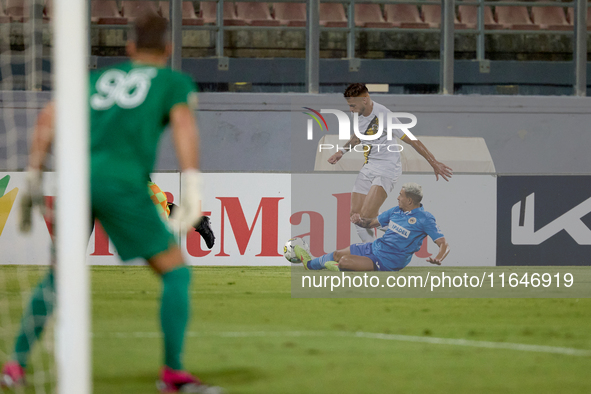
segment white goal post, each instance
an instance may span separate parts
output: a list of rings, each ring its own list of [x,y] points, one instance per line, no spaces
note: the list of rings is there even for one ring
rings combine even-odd
[[[57,263],[56,276],[57,301],[56,342],[57,383],[59,394],[89,394],[91,390],[90,355],[90,310],[89,271],[86,262],[86,252],[90,228],[89,213],[89,180],[88,57],[89,51],[87,38],[89,25],[87,9],[89,1],[55,0],[54,40],[54,54],[53,61],[55,80],[56,129],[55,148],[57,181],[56,238]]]

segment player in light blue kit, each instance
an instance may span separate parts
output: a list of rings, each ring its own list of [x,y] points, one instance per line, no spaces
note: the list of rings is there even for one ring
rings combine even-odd
[[[424,210],[421,202],[423,195],[421,186],[415,183],[407,183],[402,186],[398,199],[399,205],[384,212],[374,219],[363,219],[357,214],[352,217],[352,221],[362,227],[371,228],[387,226],[387,230],[382,237],[373,242],[354,244],[347,248],[313,259],[306,250],[298,246],[294,248],[296,255],[302,262],[306,269],[317,270],[324,269],[350,271],[397,271],[408,265],[411,260],[413,254],[419,250],[425,237],[428,236],[440,247],[437,255],[426,260],[430,263],[439,265],[448,254],[450,249],[432,214]]]

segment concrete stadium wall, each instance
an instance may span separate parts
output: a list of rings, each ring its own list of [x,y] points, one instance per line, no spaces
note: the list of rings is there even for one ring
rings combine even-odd
[[[588,151],[591,141],[591,102],[590,98],[564,97],[400,95],[374,95],[373,99],[397,112],[411,112],[417,116],[419,124],[411,131],[419,136],[472,136],[484,138],[499,174],[591,174],[591,156]],[[312,142],[305,139],[307,115],[300,114],[303,106],[347,110],[346,103],[339,95],[218,93],[202,93],[200,99],[198,117],[202,143],[202,167],[205,172],[313,172],[316,145],[322,134],[316,131]],[[1,103],[2,117],[13,116],[18,128],[18,169],[24,169],[27,147],[25,130],[31,126],[35,114],[50,97],[49,93],[33,93],[15,92],[9,96],[5,94]],[[175,170],[177,165],[170,138],[167,134],[163,139],[156,171]],[[9,123],[6,118],[0,124],[0,167],[4,166],[6,155],[4,126]],[[329,130],[337,130],[336,116],[326,116]]]
[[[591,142],[591,102],[590,98],[557,97],[469,96],[406,96],[373,94],[373,99],[397,112],[411,112],[417,116],[419,124],[412,130],[416,135],[465,137],[464,136],[484,137],[499,174],[591,174],[591,155],[587,152]],[[300,114],[303,106],[347,110],[346,104],[340,95],[332,95],[212,94],[202,94],[200,100],[199,123],[203,137],[203,169],[215,171],[285,171],[304,172],[313,171],[316,144],[322,134],[316,133],[312,142],[304,139],[307,116]],[[170,143],[166,144],[159,164],[161,169],[171,168]],[[336,117],[326,116],[329,130],[337,130]],[[288,152],[297,155],[290,158]]]

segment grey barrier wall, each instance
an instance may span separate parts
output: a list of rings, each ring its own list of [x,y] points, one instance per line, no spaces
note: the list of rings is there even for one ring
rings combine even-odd
[[[418,123],[412,131],[419,136],[484,137],[499,174],[591,174],[591,129],[591,99],[575,97],[490,96],[391,95],[371,94],[372,99],[397,112],[409,112],[417,115]],[[234,172],[313,172],[316,145],[321,136],[320,132],[316,132],[312,141],[305,140],[307,115],[301,114],[303,104],[316,109],[330,108],[348,111],[347,104],[340,95],[219,93],[202,93],[199,99],[198,122],[201,133],[201,166],[204,171]],[[26,129],[32,125],[35,114],[50,97],[49,93],[16,92],[10,95],[4,94],[1,104],[3,117],[12,116],[19,130],[19,168],[4,168],[8,170],[25,168],[26,140]],[[176,170],[177,164],[169,133],[162,140],[157,170]],[[5,126],[11,123],[5,119],[0,124],[0,167],[4,167],[7,155]],[[326,115],[326,119],[332,134],[336,134],[337,124],[335,115]],[[292,152],[297,152],[297,157],[292,157]]]

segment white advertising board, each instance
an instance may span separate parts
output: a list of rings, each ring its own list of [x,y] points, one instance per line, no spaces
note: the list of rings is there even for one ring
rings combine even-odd
[[[289,265],[282,255],[283,243],[293,235],[307,235],[314,254],[329,252],[360,241],[349,221],[350,195],[356,174],[295,174],[233,173],[205,173],[202,210],[211,220],[217,242],[210,251],[194,230],[178,239],[190,265],[229,265],[240,266]],[[449,183],[441,180],[437,183],[433,175],[409,175],[401,177],[392,193],[381,209],[385,210],[397,204],[396,198],[402,184],[411,181],[422,184],[425,196],[423,203],[427,210],[434,214],[451,247],[451,252],[445,263],[449,266],[495,266],[496,228],[496,178],[488,175],[456,175]],[[0,173],[0,180],[9,175],[10,180],[3,197],[0,197],[0,264],[48,264],[51,241],[49,231],[40,213],[36,213],[33,230],[28,236],[18,233],[18,206],[20,199],[17,190],[14,204],[9,201],[16,194],[12,190],[24,187],[24,173]],[[88,248],[88,263],[95,265],[111,265],[120,264],[116,251],[106,238],[95,230],[90,237]],[[179,173],[156,173],[151,179],[177,200],[182,186]],[[429,254],[436,253],[436,246],[429,241],[414,257],[411,266],[429,265],[425,261]],[[53,174],[45,175],[45,192],[51,194]],[[142,264],[139,260],[130,263]]]

